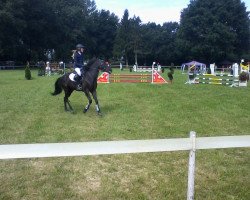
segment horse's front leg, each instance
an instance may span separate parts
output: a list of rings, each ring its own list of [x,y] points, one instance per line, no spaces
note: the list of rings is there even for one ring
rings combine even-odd
[[[97,93],[95,89],[92,93],[92,95],[95,101],[96,105],[96,111],[100,116],[101,114],[101,112],[99,104],[97,97]]]
[[[69,100],[68,99],[67,103],[69,107],[69,111],[74,112],[74,111],[71,105]]]
[[[65,111],[68,111],[67,104],[68,99],[67,99],[65,95],[64,100],[64,107]]]
[[[88,103],[85,107],[83,111],[85,113],[89,110],[90,106],[92,103],[92,101],[89,91],[84,91],[85,94],[88,100]]]

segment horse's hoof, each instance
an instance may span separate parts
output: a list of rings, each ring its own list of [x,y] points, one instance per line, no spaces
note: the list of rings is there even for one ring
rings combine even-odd
[[[87,109],[85,109],[84,108],[83,113],[85,113],[89,110]]]
[[[100,112],[97,112],[98,116],[102,117],[104,115]]]

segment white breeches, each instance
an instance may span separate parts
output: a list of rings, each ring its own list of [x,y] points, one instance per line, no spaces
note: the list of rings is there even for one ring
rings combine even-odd
[[[81,69],[79,68],[75,68],[76,73],[80,76],[81,76]]]

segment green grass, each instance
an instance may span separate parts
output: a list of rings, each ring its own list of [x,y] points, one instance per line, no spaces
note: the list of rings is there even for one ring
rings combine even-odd
[[[54,83],[58,76],[44,77],[36,77],[37,71],[32,71],[33,80],[25,80],[23,71],[0,71],[0,144],[25,143],[45,143],[138,139],[173,138],[188,137],[189,131],[193,130],[197,132],[198,137],[207,136],[242,135],[250,133],[250,87],[244,88],[231,88],[226,86],[208,85],[185,85],[186,76],[177,71],[174,75],[174,85],[154,85],[146,83],[126,83],[98,84],[98,95],[103,117],[97,116],[93,104],[87,114],[81,113],[88,100],[79,92],[73,93],[70,99],[76,114],[64,112],[63,99],[63,94],[55,97],[50,95],[54,88]],[[126,155],[77,157],[65,158],[21,159],[0,161],[0,199],[186,199],[188,152],[170,152],[165,153],[130,154]],[[249,169],[250,165],[250,152],[249,148],[241,149],[211,150],[202,150],[197,152],[197,162],[195,190],[195,199],[249,199],[250,183]],[[130,73],[126,71],[122,73]]]

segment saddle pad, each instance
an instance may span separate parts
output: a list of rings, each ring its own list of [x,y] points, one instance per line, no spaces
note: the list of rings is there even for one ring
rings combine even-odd
[[[74,78],[75,76],[74,72],[73,74],[72,72],[69,76],[69,79],[74,82],[75,82]]]

